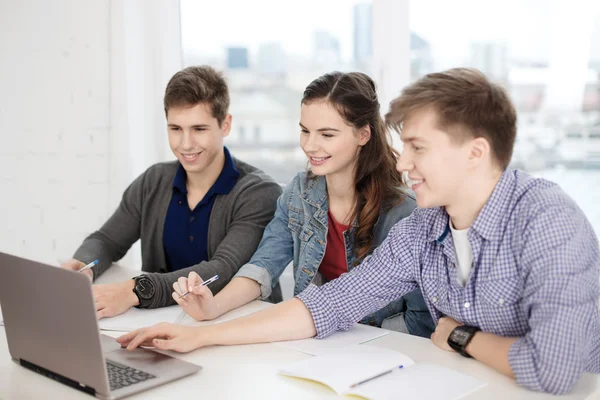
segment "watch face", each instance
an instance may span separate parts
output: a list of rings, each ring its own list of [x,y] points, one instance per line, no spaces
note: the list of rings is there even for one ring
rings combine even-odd
[[[154,294],[154,287],[151,281],[147,279],[143,278],[141,278],[136,280],[135,290],[136,292],[141,298],[146,299],[151,299]]]
[[[451,335],[451,340],[456,343],[462,346],[471,335],[472,334],[461,329],[454,329]]]

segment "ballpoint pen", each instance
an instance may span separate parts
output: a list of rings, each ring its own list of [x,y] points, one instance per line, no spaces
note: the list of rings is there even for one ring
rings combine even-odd
[[[215,275],[202,283],[201,286],[205,286],[219,279],[219,276],[217,275]],[[185,293],[181,295],[180,294],[180,298],[182,298],[186,296],[190,293],[189,291]]]
[[[94,260],[77,271],[81,272],[91,268],[99,263],[99,260]]]
[[[403,368],[403,365],[401,365],[395,368],[381,373],[369,378],[356,383],[350,386],[352,388],[368,382],[380,377],[388,374],[393,372],[394,370]]]

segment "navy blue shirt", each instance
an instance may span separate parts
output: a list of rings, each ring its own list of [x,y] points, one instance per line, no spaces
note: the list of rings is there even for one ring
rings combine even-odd
[[[171,271],[182,269],[195,265],[203,261],[208,261],[207,243],[209,219],[216,195],[229,193],[235,185],[240,174],[235,167],[228,149],[224,148],[225,159],[224,166],[218,178],[200,202],[191,211],[188,204],[186,182],[187,175],[185,170],[180,164],[173,182],[173,192],[166,216],[163,237],[163,243],[166,260]]]

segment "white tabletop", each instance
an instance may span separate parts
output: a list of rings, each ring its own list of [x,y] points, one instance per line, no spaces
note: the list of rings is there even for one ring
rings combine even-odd
[[[320,384],[278,375],[276,371],[284,364],[305,359],[311,356],[272,344],[206,347],[187,354],[169,353],[179,358],[202,365],[204,369],[194,375],[130,397],[132,399],[175,399],[180,398],[229,399],[328,399],[338,397],[332,390]],[[484,388],[464,398],[470,399],[544,399],[552,396],[527,391],[519,387],[516,383],[478,362],[453,353],[443,351],[434,346],[430,340],[393,332],[383,337],[369,342],[369,344],[403,352],[417,362],[429,362],[460,371],[488,383]],[[10,359],[3,326],[0,330],[0,399],[89,399],[89,396],[19,366]],[[600,376],[585,373],[572,393],[563,399],[600,399]],[[140,272],[114,265],[99,281],[103,283],[133,276]],[[268,305],[256,302],[249,304],[252,309],[258,309]],[[103,332],[111,336],[119,336],[119,332]]]

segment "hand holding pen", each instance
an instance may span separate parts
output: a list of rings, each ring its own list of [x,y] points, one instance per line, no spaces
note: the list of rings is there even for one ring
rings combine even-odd
[[[82,272],[88,276],[92,281],[93,277],[93,271],[90,269],[94,266],[98,264],[99,260],[95,260],[90,263],[86,265],[80,260],[73,259],[69,259],[60,263],[60,267],[69,270]]]
[[[216,275],[203,282],[199,285],[201,286],[205,286],[217,280],[219,277],[220,276]],[[190,284],[188,291],[180,295],[180,298],[182,298],[186,296],[192,292],[195,285],[194,284]]]
[[[198,321],[212,319],[216,318],[219,314],[212,292],[207,286],[211,283],[215,282],[219,277],[216,275],[205,281],[195,272],[190,272],[187,278],[183,277],[173,284],[173,292],[172,297],[183,309],[186,313]]]

